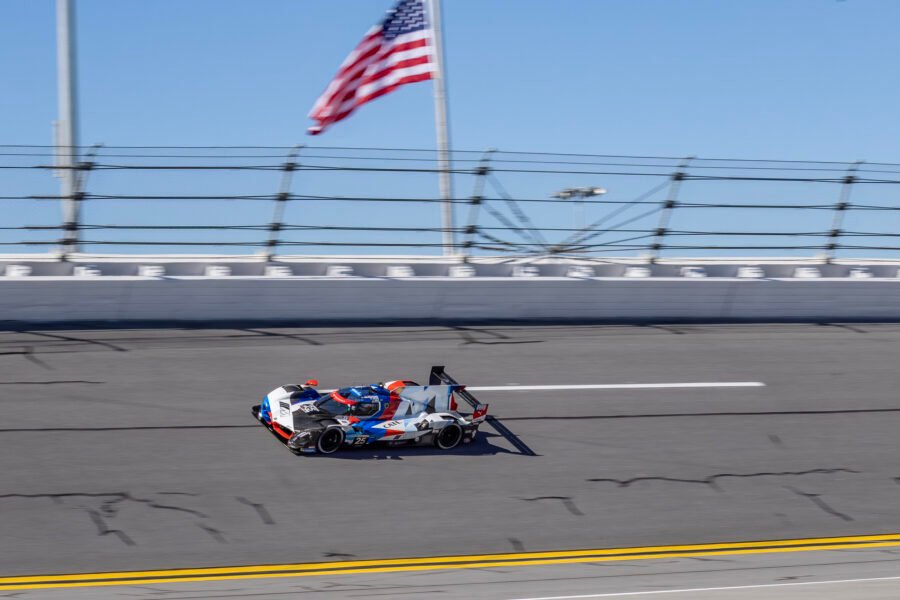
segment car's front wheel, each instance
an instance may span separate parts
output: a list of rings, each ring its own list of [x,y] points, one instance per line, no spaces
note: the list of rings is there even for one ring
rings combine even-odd
[[[344,439],[344,434],[342,430],[336,427],[332,427],[325,430],[319,437],[316,443],[316,448],[319,453],[324,454],[330,454],[335,452],[342,446]]]
[[[448,450],[456,447],[461,442],[463,435],[463,429],[456,423],[451,423],[443,428],[436,434],[434,443],[439,448],[443,450]]]

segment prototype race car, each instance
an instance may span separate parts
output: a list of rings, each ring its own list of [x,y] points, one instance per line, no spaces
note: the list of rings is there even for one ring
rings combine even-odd
[[[372,385],[348,387],[328,392],[320,392],[315,389],[318,381],[310,380],[303,385],[284,385],[267,394],[260,404],[252,407],[252,414],[295,453],[312,452],[331,454],[344,447],[359,447],[373,444],[400,445],[417,445],[432,444],[445,451],[473,440],[480,424],[486,419],[488,406],[480,403],[457,382],[446,373],[443,366],[433,366],[429,378],[429,385],[421,386],[412,381],[398,380]],[[456,400],[457,396],[473,407],[473,414],[459,413]]]

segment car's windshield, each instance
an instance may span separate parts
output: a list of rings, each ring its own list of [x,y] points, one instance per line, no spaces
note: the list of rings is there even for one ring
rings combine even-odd
[[[316,407],[320,410],[336,416],[349,414],[349,413],[353,405],[337,401],[330,393],[329,395],[321,399],[316,402]]]

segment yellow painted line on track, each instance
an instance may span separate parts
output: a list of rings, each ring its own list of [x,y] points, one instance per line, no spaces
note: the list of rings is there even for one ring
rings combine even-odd
[[[762,541],[558,551],[404,558],[393,559],[222,567],[27,576],[0,577],[0,591],[13,590],[121,585],[140,585],[166,583],[313,576],[497,567],[506,567],[596,562],[626,561],[718,555],[757,554],[900,546],[900,534],[875,535]]]

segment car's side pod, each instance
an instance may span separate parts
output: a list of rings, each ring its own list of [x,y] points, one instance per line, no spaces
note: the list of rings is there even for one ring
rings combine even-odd
[[[482,404],[473,396],[463,388],[454,391],[454,393],[468,403],[475,410],[471,418],[473,423],[484,421],[487,415],[488,405]],[[429,385],[461,385],[456,380],[446,373],[444,366],[432,366],[429,378]]]

